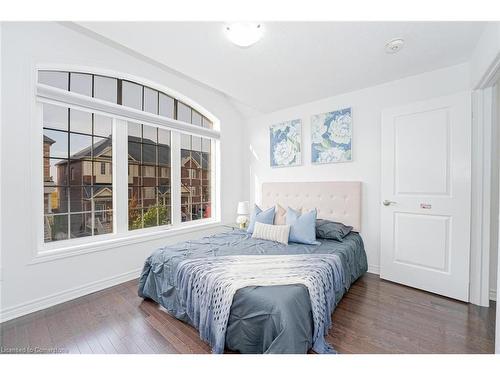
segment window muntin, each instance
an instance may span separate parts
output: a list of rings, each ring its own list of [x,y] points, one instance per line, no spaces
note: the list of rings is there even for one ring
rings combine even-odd
[[[112,119],[99,115],[99,133],[94,132],[94,114],[64,107],[60,107],[44,103],[43,108],[43,159],[44,187],[43,191],[44,207],[44,242],[50,242],[113,232],[112,144]],[[105,166],[105,174],[95,173],[102,162]]]
[[[92,75],[88,74],[76,73],[70,73],[70,91],[78,93],[84,95],[88,96],[92,96]]]
[[[99,99],[114,103],[118,103],[118,80],[114,78],[106,77],[97,75],[93,75],[93,97]]]
[[[159,95],[158,91],[151,89],[147,87],[144,87],[143,111],[148,112],[154,114],[158,114],[159,100],[158,93]]]
[[[204,116],[202,120],[203,127],[211,129],[213,129],[213,124],[210,120],[205,117]]]
[[[43,84],[84,95],[89,96],[161,116],[178,120],[205,128],[213,129],[213,123],[188,105],[150,87],[126,80],[86,73],[40,70],[38,73],[38,81]]]
[[[136,109],[141,110],[143,109],[143,91],[144,87],[135,83],[127,81],[122,81],[122,105]]]
[[[134,230],[144,228],[171,224],[171,133],[167,130],[151,126],[128,122],[128,186],[129,191],[128,214],[129,230]]]
[[[202,126],[202,115],[196,111],[192,109],[191,122],[193,125]]]
[[[192,121],[191,115],[192,113],[192,109],[188,106],[181,102],[177,102],[177,119],[184,122],[189,123],[193,122]]]
[[[172,98],[162,93],[159,93],[159,115],[164,117],[171,118],[175,118],[175,100]]]
[[[211,180],[211,167],[210,163],[211,157],[211,140],[200,137],[183,134],[181,134],[181,221],[192,221],[211,217],[211,194],[210,190]]]

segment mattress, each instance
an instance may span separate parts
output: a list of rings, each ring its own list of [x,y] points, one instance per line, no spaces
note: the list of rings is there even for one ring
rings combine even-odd
[[[362,239],[358,233],[352,232],[344,238],[343,242],[319,239],[320,245],[308,245],[293,243],[286,245],[275,242],[253,238],[244,231],[235,229],[230,231],[157,249],[147,258],[140,278],[138,293],[140,297],[152,299],[164,307],[170,314],[183,321],[192,324],[177,294],[174,276],[178,263],[187,258],[209,257],[231,255],[260,255],[301,254],[336,254],[340,257],[345,276],[343,292],[335,296],[337,304],[353,282],[367,271],[367,261]],[[307,287],[298,285],[262,286],[255,286],[239,289],[234,296],[226,334],[226,348],[243,353],[296,353],[307,353],[312,346],[313,324],[310,300]]]

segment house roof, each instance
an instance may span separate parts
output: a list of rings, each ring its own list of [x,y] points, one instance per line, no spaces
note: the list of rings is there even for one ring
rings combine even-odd
[[[142,151],[143,155],[142,160],[143,163],[156,164],[156,150],[154,146],[156,143],[148,139],[143,139],[142,143],[146,147],[142,147]],[[141,161],[141,138],[132,136],[129,136],[128,151],[129,157],[137,161]],[[170,145],[163,145],[159,147],[158,154],[159,164],[170,164]]]
[[[190,160],[192,160],[199,168],[208,166],[210,157],[210,154],[205,152],[201,152],[193,151],[195,152],[190,152],[190,150],[181,149],[181,162],[183,166]],[[201,159],[200,157],[199,153],[200,155],[201,153]]]
[[[109,195],[107,196],[111,196],[111,192],[110,185],[86,185],[84,186],[83,187],[83,198],[85,199],[89,199],[93,197],[97,197],[97,196],[102,194],[107,191]]]
[[[94,142],[93,148],[93,152],[94,156],[99,155],[101,155],[107,149],[112,146],[112,139],[110,138],[102,138],[102,139],[95,143]],[[90,158],[91,156],[92,146],[89,146],[74,154],[70,156],[71,159],[75,159]]]
[[[141,143],[146,147],[142,147],[142,163],[156,164],[156,147],[150,147],[156,145],[153,141],[146,139],[141,140],[139,137],[129,136],[128,139],[128,150],[129,158],[137,161],[141,161]],[[181,149],[181,156],[182,164],[184,165],[190,157],[198,166],[208,166],[210,155],[205,152],[199,152],[201,155],[201,161],[196,152],[191,153],[189,150]],[[112,144],[112,138],[103,138],[93,145],[93,153],[94,157],[103,154]],[[170,145],[161,145],[158,149],[159,164],[170,164]],[[92,154],[92,146],[89,146],[69,157],[73,160],[88,158],[90,158]],[[65,164],[68,161],[64,160],[56,164],[59,165]]]
[[[54,142],[55,144],[55,141],[49,137],[45,135],[43,137],[43,142],[45,143],[49,143],[51,146]]]

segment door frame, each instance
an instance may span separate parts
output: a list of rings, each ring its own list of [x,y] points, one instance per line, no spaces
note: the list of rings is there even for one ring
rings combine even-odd
[[[489,306],[490,295],[489,274],[491,222],[491,166],[492,162],[491,158],[492,144],[488,140],[492,139],[492,134],[496,119],[496,93],[495,86],[500,78],[500,52],[479,81],[473,88],[472,95],[472,176],[471,247],[470,270],[470,294],[469,299],[471,303],[482,306]],[[499,301],[500,283],[500,277],[497,277],[497,301]],[[500,313],[500,309],[497,304],[497,313]],[[500,276],[500,272],[496,273]]]
[[[500,52],[498,52],[479,81],[473,88],[473,129],[476,128],[482,142],[487,139],[495,125],[499,127],[500,114],[498,110],[498,99],[496,95],[495,85],[500,84]],[[489,265],[491,225],[490,216],[486,217],[485,212],[481,212],[483,220],[474,220],[471,229],[471,239],[473,234],[477,236],[482,234],[482,238],[487,238],[487,244],[484,242],[471,244],[471,261],[474,260],[479,271],[471,268],[471,291],[474,290],[475,294],[471,295],[471,302],[484,306],[489,306]],[[482,210],[487,202],[486,210],[490,213],[491,192],[484,189],[491,187],[491,151],[488,155],[481,155],[481,162],[477,165],[473,159],[473,166],[484,172],[488,165],[490,169],[478,181],[471,181],[476,187],[476,194],[472,196],[473,202],[482,202]],[[500,305],[500,260],[497,255],[496,317],[495,352],[500,353]],[[477,145],[473,144],[473,155],[478,154]],[[496,253],[500,256],[500,240]],[[483,189],[478,189],[479,185]],[[473,302],[472,296],[475,298]]]
[[[491,157],[492,143],[487,141],[491,139],[493,123],[494,89],[491,87],[477,88],[472,92],[472,158],[471,195],[471,233],[470,268],[470,287],[469,302],[481,306],[489,306],[489,278],[491,207]]]

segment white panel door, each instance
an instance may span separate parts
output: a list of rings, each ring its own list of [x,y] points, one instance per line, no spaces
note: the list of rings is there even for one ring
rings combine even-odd
[[[471,134],[470,93],[463,93],[385,110],[382,114],[381,257],[381,277],[389,280],[468,302],[469,284],[471,178]]]

